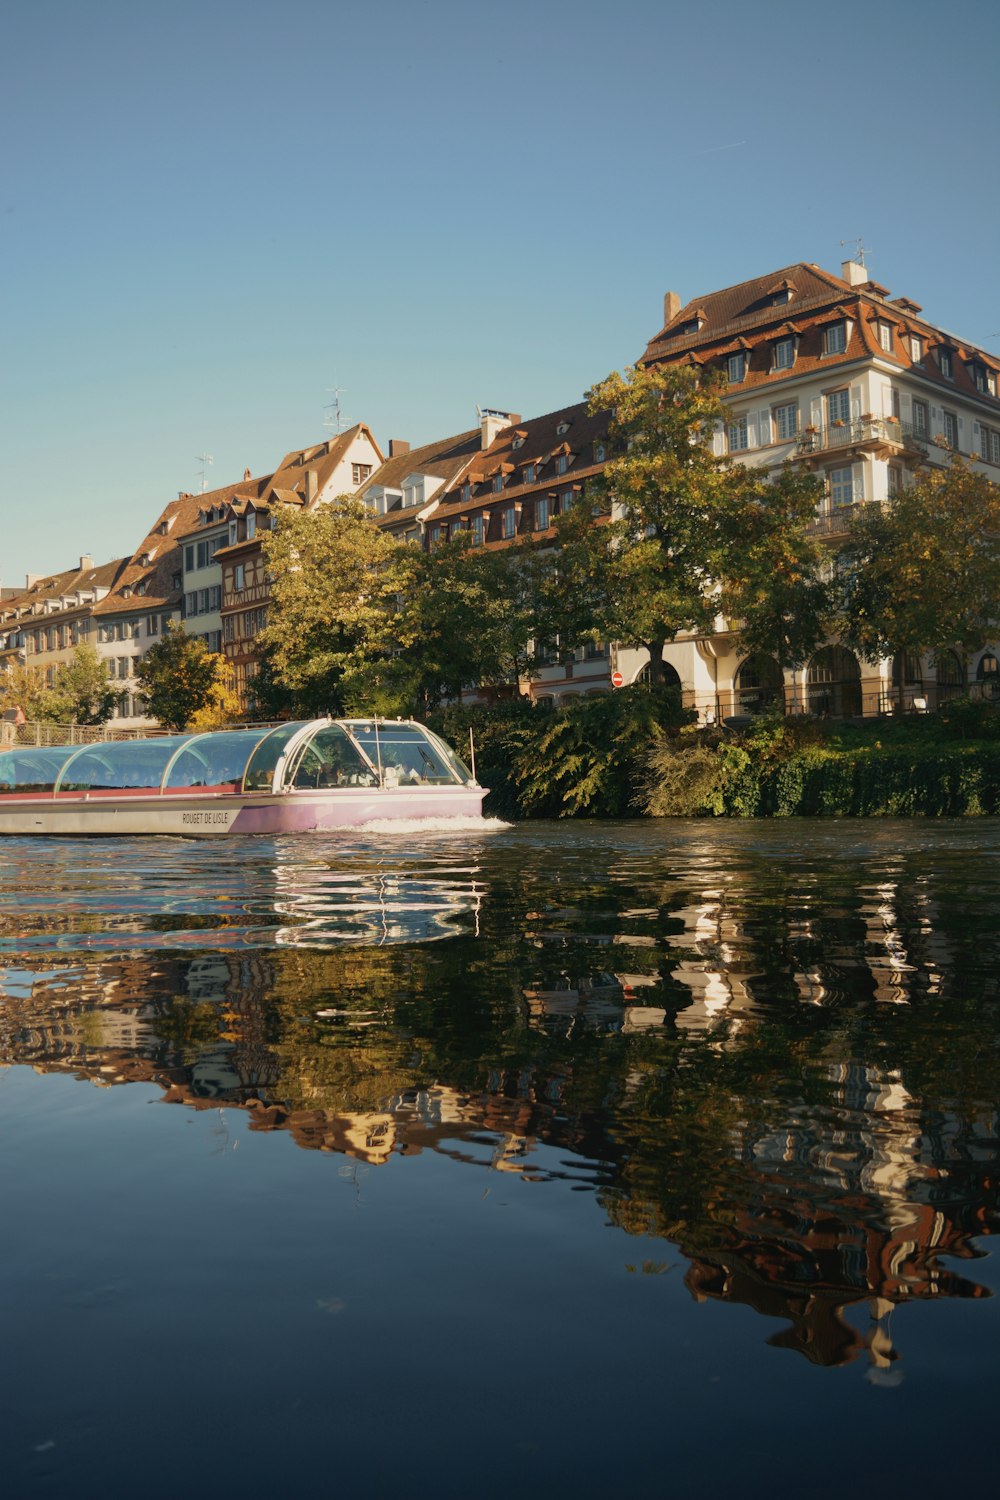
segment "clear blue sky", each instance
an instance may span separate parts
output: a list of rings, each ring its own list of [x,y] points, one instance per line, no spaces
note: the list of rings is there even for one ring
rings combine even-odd
[[[214,455],[213,485],[269,468],[291,447],[322,438],[327,387],[343,386],[346,416],[370,423],[383,447],[391,435],[420,443],[474,425],[476,402],[533,414],[575,401],[591,382],[634,358],[658,327],[666,289],[688,298],[804,258],[836,271],[845,239],[863,235],[872,274],[944,326],[1000,353],[1000,194],[997,189],[999,6],[986,0],[843,2],[832,8],[775,0],[678,4],[671,0],[506,0],[492,6],[448,0],[88,0],[8,0],[0,26],[6,68],[0,101],[3,342],[0,413],[4,482],[0,582],[68,566],[85,550],[101,561],[132,550],[165,500],[199,486],[197,454]]]

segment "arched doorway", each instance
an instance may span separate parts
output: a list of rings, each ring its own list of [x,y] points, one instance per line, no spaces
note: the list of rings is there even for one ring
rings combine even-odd
[[[912,709],[914,698],[923,697],[923,687],[922,668],[919,656],[911,652],[900,652],[893,656],[891,666],[892,697],[895,707],[900,710]]]
[[[772,708],[784,706],[784,687],[782,670],[775,660],[764,653],[754,653],[746,658],[737,671],[735,678],[735,709],[738,714],[757,714]]]
[[[818,651],[809,663],[806,682],[808,712],[828,717],[860,716],[862,709],[861,678],[860,667],[856,657],[843,646],[827,646]]]
[[[963,694],[966,690],[961,664],[956,653],[950,650],[938,652],[935,660],[938,704]]]
[[[674,667],[668,662],[664,660],[661,664],[661,683],[663,687],[676,688],[679,692],[682,686],[680,676]],[[637,683],[649,684],[650,678],[649,664],[646,663],[637,674],[634,680]]]

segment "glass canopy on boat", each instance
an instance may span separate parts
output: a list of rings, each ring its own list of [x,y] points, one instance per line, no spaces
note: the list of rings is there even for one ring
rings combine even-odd
[[[18,747],[0,752],[0,795],[109,793],[145,791],[150,794],[194,792],[247,793],[357,785],[453,784],[469,780],[469,772],[444,744],[415,722],[313,720],[258,728],[163,736],[140,740],[95,742],[80,746]]]

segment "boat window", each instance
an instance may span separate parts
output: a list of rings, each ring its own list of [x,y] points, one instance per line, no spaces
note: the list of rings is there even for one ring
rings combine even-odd
[[[248,759],[266,732],[259,729],[222,731],[196,736],[185,745],[170,768],[164,785],[167,790],[179,790],[187,788],[220,788],[229,791],[237,791],[242,783]]]
[[[0,753],[0,794],[16,792],[51,792],[60,770],[70,756],[75,753],[77,747],[62,746],[49,748],[21,749]]]
[[[452,755],[444,753],[444,747],[430,738],[420,726],[406,723],[388,722],[378,724],[377,743],[375,727],[370,723],[352,725],[355,736],[373,763],[378,764],[380,759],[383,771],[395,771],[400,784],[450,784],[467,778],[451,766]]]
[[[336,723],[320,729],[298,753],[289,769],[285,783],[297,789],[310,788],[324,788],[346,785],[374,785],[376,778],[343,728]]]
[[[187,740],[189,736],[165,736],[156,739],[118,742],[103,742],[89,746],[72,757],[66,764],[65,773],[57,788],[59,792],[98,790],[159,789],[164,772],[172,756]]]
[[[258,745],[249,760],[244,779],[243,790],[250,792],[267,792],[271,790],[274,770],[290,739],[302,729],[308,721],[295,721],[268,732]]]

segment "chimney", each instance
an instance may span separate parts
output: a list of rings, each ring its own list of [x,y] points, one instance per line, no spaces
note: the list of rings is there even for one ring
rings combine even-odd
[[[664,308],[664,325],[665,327],[671,323],[680,311],[681,305],[680,295],[673,291],[668,291],[664,296],[663,306]]]
[[[389,457],[402,456],[410,452],[410,444],[408,441],[396,439],[389,439]]]
[[[481,435],[481,449],[485,450],[489,448],[499,432],[505,428],[514,424],[521,420],[520,414],[489,409],[482,409],[480,413]]]
[[[859,262],[851,260],[845,260],[841,265],[842,278],[849,283],[852,287],[861,285],[869,281],[869,273],[867,268]]]
[[[244,472],[244,481],[248,481],[252,478],[250,468],[246,468]]]
[[[94,565],[93,557],[87,553],[80,556],[79,569],[80,572],[88,571],[93,569]]]
[[[316,497],[318,486],[318,474],[316,470],[311,468],[306,470],[306,503],[308,507],[313,504]]]
[[[37,582],[39,582],[43,575],[39,574],[33,574],[29,573],[25,575],[25,590],[32,588]]]

